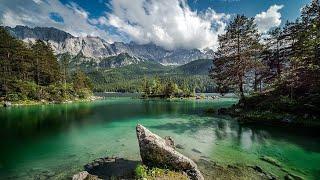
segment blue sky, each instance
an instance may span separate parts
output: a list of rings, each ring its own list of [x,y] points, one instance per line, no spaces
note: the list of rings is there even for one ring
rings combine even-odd
[[[254,17],[258,26],[259,32],[264,33],[271,29],[283,25],[287,20],[294,21],[299,15],[300,9],[312,0],[22,0],[0,0],[0,23],[7,26],[24,25],[33,27],[38,26],[46,26],[55,27],[66,31],[76,36],[98,36],[110,42],[119,41],[129,42],[134,41],[141,44],[148,43],[154,43],[167,49],[184,48],[196,48],[200,49],[208,47],[214,49],[218,46],[217,38],[219,34],[222,34],[227,23],[235,14],[244,14],[249,17]]]

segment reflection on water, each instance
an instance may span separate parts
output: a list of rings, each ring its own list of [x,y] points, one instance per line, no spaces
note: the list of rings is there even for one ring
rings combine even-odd
[[[203,113],[206,108],[215,108],[226,107],[236,102],[236,99],[204,100],[145,100],[126,98],[110,98],[92,103],[85,103],[41,106],[19,107],[4,109],[0,109],[0,135],[4,137],[0,143],[1,147],[0,162],[0,180],[8,176],[15,179],[33,179],[40,176],[59,178],[65,178],[77,171],[82,169],[82,165],[98,157],[110,155],[115,155],[134,160],[139,160],[139,154],[135,131],[135,124],[140,123],[162,136],[171,135],[177,143],[183,146],[182,152],[196,160],[205,157],[218,162],[256,164],[281,176],[281,170],[260,160],[260,156],[269,156],[281,162],[286,169],[294,171],[303,176],[311,178],[319,176],[320,150],[319,137],[312,137],[294,133],[286,133],[281,129],[270,128],[246,127],[241,126],[234,120],[229,117]]]

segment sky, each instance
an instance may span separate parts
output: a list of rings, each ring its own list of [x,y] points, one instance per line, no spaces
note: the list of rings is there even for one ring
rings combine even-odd
[[[98,36],[111,43],[116,41],[127,42],[133,41],[139,44],[153,43],[164,48],[169,49],[185,48],[190,49],[195,48],[199,49],[210,48],[215,50],[218,46],[218,35],[224,33],[227,23],[237,14],[243,14],[249,17],[253,17],[260,33],[264,33],[273,28],[281,26],[287,21],[293,21],[299,16],[301,8],[312,0],[0,0],[0,24],[6,26],[25,25],[31,27],[54,27],[70,33],[75,36]]]

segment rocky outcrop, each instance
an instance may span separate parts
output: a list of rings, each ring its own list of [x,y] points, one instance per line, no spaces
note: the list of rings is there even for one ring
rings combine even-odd
[[[151,132],[147,129],[141,125],[137,125],[136,130],[138,140],[140,149],[140,153],[143,163],[148,166],[159,167],[163,167],[185,172],[191,179],[196,180],[203,180],[204,178],[199,170],[197,166],[192,160],[178,152],[174,148],[172,139],[170,140],[166,140]]]
[[[94,175],[89,174],[87,171],[81,171],[83,172],[79,172],[78,174],[73,175],[72,180],[101,180],[101,179]]]

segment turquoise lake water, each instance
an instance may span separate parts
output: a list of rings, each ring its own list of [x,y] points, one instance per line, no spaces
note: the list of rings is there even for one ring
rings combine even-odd
[[[108,98],[104,100],[87,103],[81,103],[54,105],[45,105],[22,107],[0,108],[0,134],[2,138],[0,142],[0,179],[68,179],[75,173],[83,169],[83,165],[97,158],[107,156],[116,156],[139,161],[139,151],[134,127],[139,123],[145,126],[155,133],[161,136],[172,136],[176,144],[180,144],[184,149],[178,150],[196,161],[202,158],[206,158],[222,164],[238,164],[257,165],[277,176],[283,177],[284,173],[277,167],[259,159],[263,156],[268,156],[280,162],[283,168],[307,179],[316,179],[320,177],[320,136],[311,135],[298,129],[288,132],[284,129],[257,127],[248,127],[240,126],[233,118],[204,113],[206,109],[211,108],[217,109],[223,107],[227,107],[237,102],[237,99],[229,98],[223,98],[215,100],[145,100],[123,97],[119,98]]]

